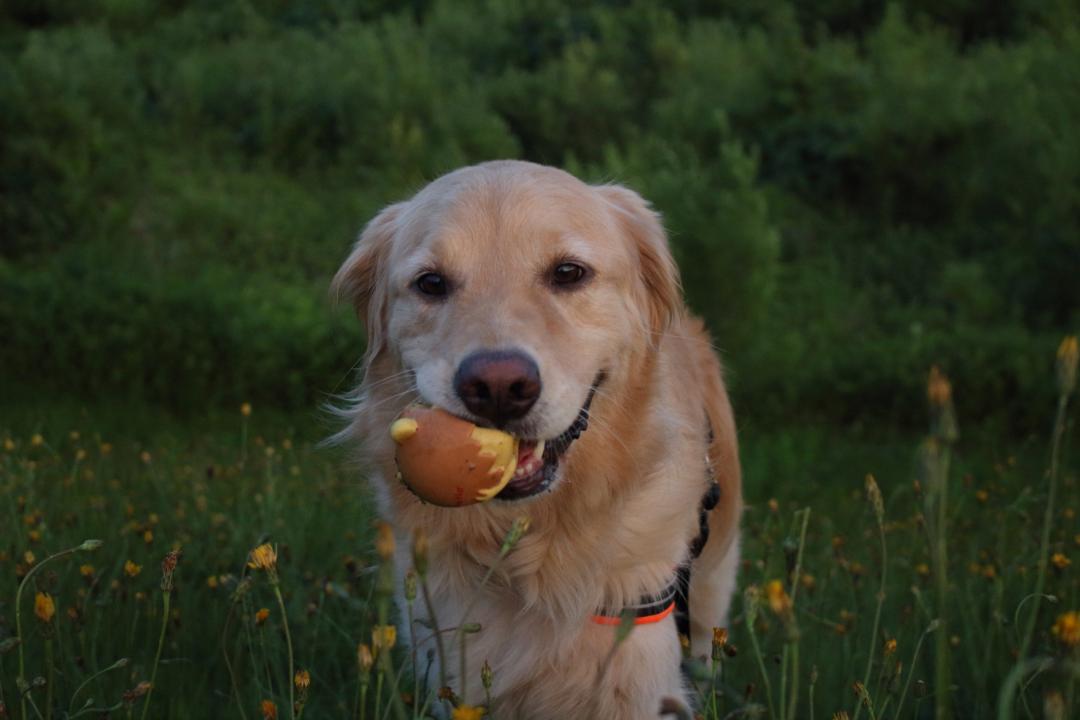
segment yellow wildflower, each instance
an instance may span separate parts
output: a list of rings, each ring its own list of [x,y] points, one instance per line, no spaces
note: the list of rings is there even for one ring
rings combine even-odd
[[[218,577],[213,575],[207,577],[206,582],[207,587],[211,589],[216,589],[219,584]]]
[[[727,628],[717,627],[713,627],[713,639],[712,641],[714,646],[723,647],[727,645],[729,634]]]
[[[275,549],[270,544],[266,543],[257,547],[251,551],[248,567],[254,569],[260,569],[268,571],[275,570],[277,561],[277,554]]]
[[[35,598],[34,610],[35,614],[41,622],[46,624],[50,623],[55,613],[55,606],[52,598],[48,593],[38,592]]]
[[[278,714],[276,704],[270,700],[262,700],[260,704],[260,709],[263,719],[264,720],[277,720]]]
[[[247,417],[251,416],[252,410],[252,405],[248,402],[243,402],[240,407],[240,412],[242,416]]]
[[[381,625],[373,628],[372,633],[372,649],[376,655],[385,650],[389,651],[396,644],[396,626],[392,625]]]
[[[888,657],[895,653],[897,646],[897,641],[895,638],[891,638],[886,641],[884,646],[883,653],[885,657]]]
[[[1075,647],[1080,644],[1080,614],[1076,611],[1070,611],[1059,615],[1051,630],[1052,634],[1064,645],[1068,647]]]
[[[1063,570],[1071,565],[1071,561],[1067,556],[1059,552],[1053,554],[1051,558],[1051,563],[1059,570]]]
[[[792,608],[792,603],[791,599],[786,592],[781,581],[777,580],[768,582],[765,588],[766,597],[771,610],[778,615],[785,615],[791,612]]]
[[[257,626],[261,626],[265,624],[265,623],[269,617],[270,613],[269,609],[264,607],[258,610],[255,615],[255,622]]]
[[[142,572],[142,566],[130,560],[126,560],[124,566],[124,573],[131,578],[137,577]]]
[[[465,705],[461,705],[453,709],[451,716],[452,720],[481,720],[485,710],[481,707]]]
[[[14,450],[16,446],[14,442],[11,438],[5,438],[4,443],[3,443],[5,451],[10,452]]]
[[[981,489],[976,491],[975,496],[978,502],[984,504],[988,501],[989,497],[989,493],[985,490]]]
[[[915,571],[919,576],[924,577],[928,577],[930,574],[930,569],[927,563],[918,563],[915,567]]]
[[[391,527],[387,522],[380,522],[377,527],[376,544],[377,553],[382,560],[390,560],[393,556],[395,546],[395,542]]]
[[[303,691],[307,689],[310,685],[311,678],[310,677],[310,673],[306,670],[302,669],[297,671],[294,678],[294,683],[297,689]]]
[[[147,451],[143,450],[140,454],[140,459],[144,464],[148,464],[151,462],[152,458],[151,454]]]
[[[90,578],[94,575],[95,569],[93,565],[89,564],[84,564],[80,566],[80,575],[86,578]]]
[[[35,433],[31,438],[31,445],[34,447],[41,447],[44,443],[44,439],[41,434]]]

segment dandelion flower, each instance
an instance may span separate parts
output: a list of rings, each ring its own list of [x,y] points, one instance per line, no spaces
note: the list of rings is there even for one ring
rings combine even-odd
[[[1053,554],[1051,558],[1051,563],[1059,570],[1063,570],[1067,568],[1071,565],[1071,561],[1067,556],[1059,552]]]
[[[277,557],[276,551],[269,543],[264,543],[251,551],[248,567],[254,569],[259,569],[271,571],[276,569]]]
[[[142,463],[147,464],[151,463],[152,457],[148,450],[147,452],[145,450],[140,453],[140,459]]]
[[[257,626],[263,626],[269,617],[270,613],[268,608],[263,607],[256,612],[255,617],[255,622]]]
[[[885,657],[888,657],[895,653],[897,649],[897,641],[895,638],[891,638],[886,641],[884,646],[883,653]]]
[[[1069,611],[1058,616],[1058,617],[1051,629],[1052,634],[1064,645],[1071,648],[1080,645],[1080,614],[1076,611]]]
[[[277,720],[278,712],[276,704],[270,700],[262,700],[260,704],[260,709],[263,719],[264,720]]]
[[[87,578],[91,578],[94,574],[95,570],[94,565],[88,564],[81,565],[79,570],[82,577]]]
[[[377,553],[382,560],[390,560],[393,556],[395,546],[395,542],[391,528],[389,524],[385,522],[380,522],[377,529],[376,544],[376,549]]]
[[[727,628],[717,627],[713,627],[713,637],[712,642],[714,646],[723,647],[727,645],[729,634]]]
[[[777,580],[768,582],[765,589],[766,597],[770,608],[776,615],[785,615],[791,612],[792,608],[792,603],[791,599],[786,592],[781,581]]]
[[[309,688],[311,679],[309,671],[302,669],[297,671],[294,678],[294,683],[297,689],[303,691]]]
[[[481,707],[466,705],[461,705],[453,709],[451,716],[452,720],[481,720],[485,710]]]
[[[243,417],[249,417],[252,412],[252,405],[248,402],[243,402],[240,407],[240,412]]]
[[[34,447],[41,447],[44,443],[44,439],[42,435],[36,432],[31,438],[31,445]]]
[[[396,644],[396,626],[392,625],[381,625],[373,628],[372,633],[372,649],[376,655],[385,650],[389,651]]]
[[[130,560],[126,560],[124,566],[123,571],[128,577],[135,578],[140,574],[143,567]]]
[[[10,452],[14,450],[16,446],[14,442],[11,438],[5,438],[3,445],[5,450],[6,451]]]
[[[35,597],[34,612],[38,619],[43,623],[47,624],[51,622],[55,612],[55,605],[53,599],[48,593],[38,592]]]

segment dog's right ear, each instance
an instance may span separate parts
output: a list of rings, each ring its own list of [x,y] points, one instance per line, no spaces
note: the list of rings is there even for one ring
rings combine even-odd
[[[339,269],[331,282],[330,290],[332,298],[336,301],[347,300],[353,305],[367,333],[367,355],[372,358],[382,348],[385,319],[385,293],[380,286],[380,270],[397,227],[405,203],[399,203],[385,208],[364,228],[351,253]]]

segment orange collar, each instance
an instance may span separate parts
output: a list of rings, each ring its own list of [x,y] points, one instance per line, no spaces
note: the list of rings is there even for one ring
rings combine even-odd
[[[602,609],[591,617],[592,622],[602,625],[619,625],[625,613],[633,617],[633,625],[641,625],[655,623],[664,619],[674,611],[679,587],[678,572],[670,583],[658,594],[643,596],[638,604],[620,610]]]
[[[644,615],[638,615],[633,618],[633,625],[641,625],[659,622],[672,613],[675,607],[675,602],[673,598],[663,609],[658,612]],[[596,614],[591,617],[592,622],[602,625],[616,625],[620,624],[622,620],[621,615],[612,616]]]

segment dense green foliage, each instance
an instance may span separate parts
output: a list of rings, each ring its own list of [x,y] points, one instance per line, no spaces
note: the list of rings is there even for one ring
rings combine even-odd
[[[356,324],[328,310],[323,289],[356,232],[378,208],[453,167],[493,157],[519,157],[565,166],[590,179],[624,181],[648,196],[665,216],[692,305],[708,319],[729,362],[744,417],[798,416],[836,420],[921,418],[920,388],[928,364],[941,362],[959,378],[958,403],[968,417],[1003,409],[1014,424],[1039,423],[1049,356],[1061,333],[1080,325],[1080,85],[1080,24],[1071,2],[915,2],[903,7],[865,0],[790,3],[713,1],[572,3],[553,0],[466,2],[184,0],[16,0],[0,9],[0,354],[3,380],[27,388],[100,396],[133,394],[184,409],[207,401],[307,407],[337,386],[362,349]]]

